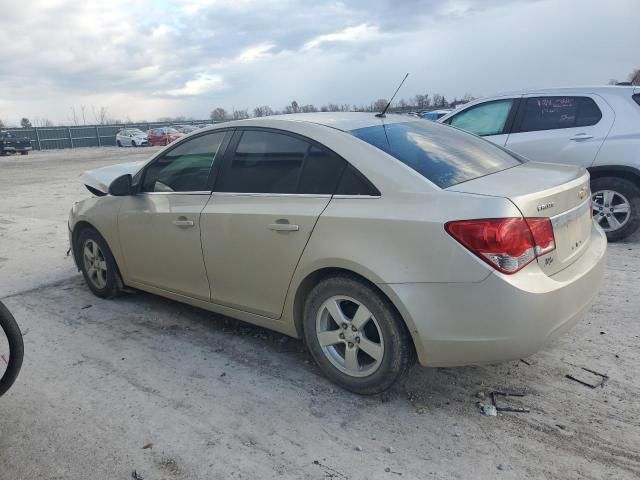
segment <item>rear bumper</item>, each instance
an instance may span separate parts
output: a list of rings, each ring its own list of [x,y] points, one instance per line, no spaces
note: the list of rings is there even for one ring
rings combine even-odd
[[[544,274],[535,262],[513,276],[494,272],[481,282],[474,283],[424,284],[388,284],[380,287],[388,292],[407,320],[418,352],[419,362],[424,366],[452,366],[493,363],[516,359],[531,355],[572,327],[590,307],[598,291],[604,275],[606,240],[604,232],[593,224],[589,247],[572,265],[552,276]]]
[[[4,145],[6,146],[0,146],[0,151],[9,152],[19,152],[30,151],[32,150],[32,146],[16,146],[10,145],[12,146],[8,146]]]

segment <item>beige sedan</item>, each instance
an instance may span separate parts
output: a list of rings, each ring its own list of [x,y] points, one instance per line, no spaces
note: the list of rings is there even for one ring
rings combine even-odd
[[[572,326],[590,305],[602,280],[607,238],[591,218],[588,174],[582,168],[528,162],[479,138],[456,129],[405,116],[379,118],[367,113],[331,113],[271,117],[226,123],[195,132],[166,147],[146,163],[116,166],[85,173],[84,182],[95,195],[73,206],[69,224],[73,253],[90,289],[100,297],[117,297],[125,286],[161,295],[304,339],[317,364],[331,380],[352,391],[365,394],[383,391],[399,380],[416,359],[424,366],[451,366],[503,361],[529,355]]]

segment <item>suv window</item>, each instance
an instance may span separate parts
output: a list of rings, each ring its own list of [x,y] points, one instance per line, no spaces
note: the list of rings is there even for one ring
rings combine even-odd
[[[489,142],[460,131],[430,122],[420,120],[409,122],[384,124],[352,130],[353,135],[387,153],[408,166],[441,188],[446,188],[459,183],[506,169],[523,163],[512,155]]]
[[[504,99],[483,103],[469,108],[452,117],[448,123],[458,128],[481,136],[502,134],[514,101],[513,99]]]
[[[536,131],[567,128],[590,126],[598,123],[602,117],[602,113],[593,99],[586,97],[554,96],[547,97],[533,97],[525,99],[518,132]]]
[[[209,175],[216,155],[225,136],[225,132],[216,132],[193,138],[175,147],[153,162],[145,171],[142,187],[142,192],[181,192],[204,191],[210,190],[208,183]]]
[[[291,135],[266,131],[248,130],[243,132],[229,164],[216,187],[216,191],[242,193],[307,194],[334,194],[346,164],[345,160],[327,149]]]

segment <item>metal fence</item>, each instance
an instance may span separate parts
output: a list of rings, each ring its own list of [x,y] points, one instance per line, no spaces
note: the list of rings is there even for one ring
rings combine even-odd
[[[170,123],[163,122],[108,125],[59,126],[51,127],[17,128],[8,128],[2,129],[20,136],[30,138],[34,150],[61,149],[67,148],[116,146],[116,133],[122,128],[138,128],[145,132],[150,129],[174,125],[198,125],[215,123],[210,120],[190,120]]]

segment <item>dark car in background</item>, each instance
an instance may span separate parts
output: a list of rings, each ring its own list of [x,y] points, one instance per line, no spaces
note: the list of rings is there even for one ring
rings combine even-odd
[[[4,156],[8,153],[19,153],[22,155],[27,155],[32,149],[31,140],[26,137],[19,136],[14,133],[7,131],[0,131],[0,155]]]

